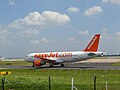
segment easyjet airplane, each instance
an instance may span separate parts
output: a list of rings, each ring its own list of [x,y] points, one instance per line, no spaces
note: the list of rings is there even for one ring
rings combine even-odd
[[[73,62],[80,61],[96,57],[97,56],[102,56],[103,54],[103,52],[98,52],[98,50],[97,52],[99,43],[100,35],[101,34],[96,34],[92,39],[85,49],[82,51],[77,51],[61,52],[52,52],[36,53],[32,53],[27,55],[25,59],[25,61],[31,62],[33,63],[33,67],[40,66],[45,65],[43,64],[49,63],[50,67],[53,67],[55,65],[60,64],[61,67],[64,67],[64,62]]]

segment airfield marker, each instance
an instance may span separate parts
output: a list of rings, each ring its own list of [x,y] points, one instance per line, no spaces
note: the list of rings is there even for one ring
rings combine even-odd
[[[11,72],[0,72],[1,75],[7,75],[11,74]]]
[[[1,85],[2,89],[3,90],[4,90],[5,85],[4,84],[5,80],[5,76],[2,80],[2,87]],[[11,72],[0,72],[0,75],[7,75],[11,74]]]

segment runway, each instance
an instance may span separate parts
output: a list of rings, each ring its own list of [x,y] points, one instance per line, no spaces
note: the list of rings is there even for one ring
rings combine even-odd
[[[120,62],[120,57],[113,58],[109,57],[110,58],[99,58],[89,59],[84,61],[74,62],[69,63],[65,63],[65,66],[64,67],[60,67],[60,65],[56,65],[53,67],[49,67],[49,64],[44,65],[40,67],[37,67],[35,68],[29,65],[25,66],[21,65],[17,66],[19,65],[16,66],[12,65],[0,65],[0,69],[80,69],[87,70],[85,69],[92,70],[90,69],[96,70],[94,69],[105,70],[120,70],[120,66],[113,66],[110,64]]]
[[[61,66],[57,65],[53,67],[49,67],[49,65],[42,65],[44,66],[33,68],[35,67],[29,66],[9,66],[11,65],[4,66],[0,66],[0,69],[80,69],[87,70],[85,69],[92,70],[90,69],[97,70],[95,69],[104,70],[120,70],[120,66],[111,66],[111,64],[109,63],[73,63],[75,64],[70,63],[66,63],[64,67],[59,67]]]

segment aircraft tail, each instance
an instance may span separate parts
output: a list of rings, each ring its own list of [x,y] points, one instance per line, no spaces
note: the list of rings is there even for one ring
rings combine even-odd
[[[99,42],[100,36],[100,34],[96,34],[92,39],[85,49],[83,51],[89,52],[90,51],[96,52],[98,49]]]

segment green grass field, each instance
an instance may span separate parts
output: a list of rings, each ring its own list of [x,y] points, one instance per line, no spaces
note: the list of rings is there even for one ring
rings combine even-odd
[[[110,65],[115,66],[120,66],[120,62],[116,62],[118,63],[113,63]]]
[[[0,61],[0,65],[4,65],[5,67],[5,65],[18,66],[32,66],[32,63],[23,61],[24,60],[19,61],[15,60],[17,61]]]
[[[7,69],[5,70],[0,70],[1,71],[11,71],[12,73],[11,75],[7,75],[5,81],[5,90],[10,90],[8,89],[17,90],[48,90],[48,81],[49,75],[51,78],[51,90],[70,90],[71,88],[71,79],[73,76],[74,80],[74,83],[78,90],[93,90],[93,79],[95,75],[97,78],[97,90],[105,90],[105,86],[106,80],[108,83],[108,90],[119,90],[120,88],[120,70],[69,70],[51,69]],[[0,75],[0,79],[1,79],[5,76]]]
[[[108,90],[119,90],[120,88],[120,70],[73,70],[65,69],[67,70],[55,69],[0,69],[0,73],[2,71],[11,71],[12,74],[10,75],[5,76],[5,85],[5,90],[10,90],[8,89],[15,90],[48,90],[48,81],[49,75],[51,78],[51,90],[70,90],[71,88],[71,79],[73,76],[74,80],[74,83],[78,90],[93,90],[93,79],[95,75],[97,78],[97,90],[105,90],[105,86],[106,80],[108,83]],[[33,64],[23,61],[10,61],[8,62],[4,61],[0,61],[0,65],[4,65],[18,66],[16,65],[23,66],[30,66]],[[0,75],[0,81],[4,77],[3,75]],[[3,84],[0,82],[0,86]],[[0,90],[2,90],[2,88],[0,87]],[[118,64],[119,66],[119,63]]]

